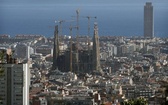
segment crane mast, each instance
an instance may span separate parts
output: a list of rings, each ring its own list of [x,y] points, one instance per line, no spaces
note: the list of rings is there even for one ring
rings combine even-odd
[[[59,46],[61,42],[62,43],[63,43],[63,39],[61,38],[63,38],[62,33],[62,23],[66,21],[64,20],[57,20],[59,21],[55,21],[55,23],[59,23],[59,37],[58,35],[59,41]]]
[[[76,16],[77,20],[77,39],[76,37],[77,43],[77,50],[76,48],[77,57],[76,64],[77,68],[77,72],[79,72],[79,50],[78,52],[79,48],[79,13],[80,13],[79,9],[76,10],[77,18]]]
[[[88,34],[87,38],[88,46],[88,53],[90,54],[89,59],[89,63],[88,61],[89,65],[89,68],[87,69],[91,69],[91,58],[90,45],[90,38],[89,40],[90,36],[90,19],[93,18],[97,19],[96,15],[95,17],[87,16],[85,16],[83,17],[88,19]]]
[[[70,70],[72,73],[72,26],[70,24],[70,29],[69,27],[71,39],[70,40]]]

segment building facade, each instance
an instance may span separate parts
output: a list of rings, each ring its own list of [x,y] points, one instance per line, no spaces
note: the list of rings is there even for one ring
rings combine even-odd
[[[101,71],[100,62],[100,49],[99,45],[100,47],[99,42],[98,29],[98,28],[97,24],[94,24],[94,30],[93,43],[93,60],[92,58],[93,66],[93,70],[100,71]]]
[[[59,41],[58,37],[59,39],[58,32],[58,26],[59,25],[55,26],[54,37],[54,43],[53,56],[53,62],[52,69],[54,70],[58,68],[58,63],[59,49]]]
[[[1,100],[0,105],[29,105],[29,93],[30,77],[30,73],[28,68],[28,64],[9,64],[1,63],[0,65],[1,69],[5,70],[4,71],[2,76],[1,74],[0,81],[0,102]]]
[[[154,34],[154,29],[153,14],[153,7],[151,2],[146,2],[146,5],[144,7],[144,37],[147,38],[153,38]]]

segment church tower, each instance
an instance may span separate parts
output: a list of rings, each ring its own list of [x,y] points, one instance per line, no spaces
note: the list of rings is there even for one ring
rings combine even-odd
[[[98,27],[96,23],[94,25],[94,30],[93,43],[93,60],[92,58],[93,62],[93,70],[101,72],[102,71],[100,65],[100,54],[99,41],[98,31]]]
[[[54,70],[58,68],[58,63],[59,49],[59,42],[58,29],[58,25],[55,26],[54,37],[54,43],[53,56],[53,61],[52,70]]]

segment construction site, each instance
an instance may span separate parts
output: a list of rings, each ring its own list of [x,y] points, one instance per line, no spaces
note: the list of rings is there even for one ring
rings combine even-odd
[[[88,35],[86,36],[80,36],[79,29],[80,29],[79,24],[79,17],[80,11],[78,10],[76,10],[76,25],[74,26],[70,25],[69,28],[69,35],[70,37],[68,41],[68,48],[66,49],[61,50],[60,45],[65,43],[61,35],[62,35],[62,22],[66,22],[65,20],[55,21],[59,23],[60,24],[55,26],[54,37],[53,59],[52,71],[57,69],[64,72],[68,72],[69,71],[77,73],[87,73],[95,71],[101,71],[100,62],[100,51],[99,44],[98,27],[96,21],[94,24],[94,31],[93,36],[91,36],[90,31],[90,20],[91,18],[95,19],[98,17],[84,16],[82,17],[88,19]],[[72,31],[76,31],[76,36],[72,35]],[[93,41],[92,39],[93,37]]]

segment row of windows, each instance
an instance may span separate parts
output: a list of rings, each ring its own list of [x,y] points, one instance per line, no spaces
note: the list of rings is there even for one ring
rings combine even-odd
[[[4,90],[0,90],[0,93],[5,93],[5,91]]]
[[[12,80],[17,81],[24,80],[21,78],[15,78]]]
[[[5,89],[5,86],[2,86],[1,84],[0,89]]]
[[[14,74],[15,72],[18,73],[22,73],[24,71],[21,69],[19,70],[13,70]]]
[[[14,85],[22,85],[24,83],[20,82],[15,82]]]
[[[13,91],[18,92],[22,92],[22,89],[13,89]]]
[[[3,85],[5,84],[5,82],[1,82],[0,84]]]
[[[142,95],[145,96],[151,96],[153,94],[140,94],[141,97]]]
[[[150,90],[146,91],[148,90],[144,91],[139,91],[142,92],[153,92]]]
[[[16,98],[13,100],[18,101],[22,101],[22,98]]]
[[[1,98],[7,96],[4,94],[0,94],[0,96]]]
[[[5,101],[2,101],[1,103],[0,101],[0,105],[6,105]]]
[[[154,93],[151,91],[141,91],[139,92],[139,91],[135,93],[148,93],[149,94],[150,93]],[[136,92],[132,90],[133,91],[127,91],[127,93],[134,93]]]
[[[23,77],[23,75],[21,74],[15,74],[12,76],[17,77]]]
[[[139,94],[139,96],[152,96],[152,94]],[[129,93],[125,95],[128,96],[132,96],[137,95],[133,93]]]
[[[22,94],[16,94],[16,96],[21,96],[22,98]]]
[[[20,102],[14,102],[13,105],[22,105],[22,103]]]
[[[23,88],[21,86],[17,86],[15,87],[14,85],[14,89],[18,89]]]
[[[4,76],[3,78],[4,74],[3,76],[1,75],[0,81],[2,81],[6,80]]]

